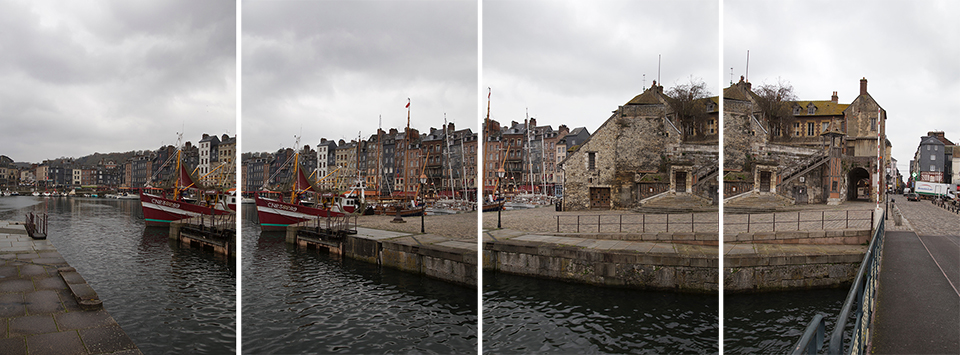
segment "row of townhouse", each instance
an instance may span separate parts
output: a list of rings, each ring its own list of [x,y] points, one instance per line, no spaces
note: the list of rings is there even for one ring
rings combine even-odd
[[[426,176],[425,192],[438,196],[474,197],[477,186],[476,175],[477,135],[469,129],[457,130],[452,122],[439,128],[430,128],[429,133],[422,134],[414,128],[381,130],[366,139],[333,141],[322,137],[315,149],[308,145],[303,147],[299,155],[299,163],[317,184],[320,189],[330,191],[344,191],[356,187],[359,180],[370,191],[377,191],[380,196],[412,196],[418,193],[420,187],[420,176]],[[244,153],[242,160],[242,179],[246,192],[280,187],[293,178],[293,159],[296,152],[292,149],[281,149],[274,153]]]
[[[483,174],[484,194],[493,194],[499,187],[501,191],[555,195],[562,195],[564,178],[560,163],[567,157],[567,152],[576,148],[591,137],[589,132],[584,126],[571,130],[565,125],[561,125],[555,130],[549,125],[538,126],[536,118],[530,118],[521,123],[512,120],[509,126],[502,126],[498,121],[490,119],[485,120],[483,129],[484,137]],[[499,180],[497,174],[500,168],[504,169],[504,178]]]

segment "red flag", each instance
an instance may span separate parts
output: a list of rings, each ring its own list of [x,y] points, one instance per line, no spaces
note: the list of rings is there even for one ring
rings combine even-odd
[[[405,107],[405,108],[409,108],[410,106],[410,100],[408,97],[408,102]]]

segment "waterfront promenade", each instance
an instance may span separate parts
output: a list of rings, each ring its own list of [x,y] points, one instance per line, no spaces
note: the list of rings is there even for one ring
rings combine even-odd
[[[99,300],[85,298],[85,305],[82,309],[71,290],[89,290],[84,297],[95,296],[83,280],[67,263],[52,244],[46,240],[34,240],[27,235],[23,226],[18,222],[0,221],[0,325],[0,354],[142,354],[137,347],[105,309],[96,306]]]

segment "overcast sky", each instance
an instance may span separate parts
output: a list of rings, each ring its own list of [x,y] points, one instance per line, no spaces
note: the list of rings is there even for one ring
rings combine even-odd
[[[859,93],[859,80],[865,77],[868,81],[868,92],[888,114],[886,133],[893,146],[893,155],[902,174],[909,174],[908,164],[922,137],[932,130],[942,130],[953,143],[960,141],[960,120],[957,115],[957,104],[960,99],[960,27],[956,18],[960,10],[960,2],[952,1],[757,1],[726,0],[724,4],[724,48],[725,86],[729,86],[729,71],[732,66],[735,80],[745,73],[746,53],[750,49],[749,79],[753,84],[776,84],[780,79],[791,84],[800,100],[829,100],[833,91],[838,91],[839,102],[849,104]]]
[[[570,128],[585,127],[592,133],[619,107],[651,85],[658,75],[658,55],[662,56],[660,71],[661,83],[666,91],[678,84],[688,84],[692,79],[705,82],[712,95],[719,95],[719,1],[524,1],[484,0],[483,8],[483,88],[492,88],[491,117],[504,124],[525,119],[525,110],[542,125],[549,124],[555,129],[562,123]]]
[[[184,139],[196,143],[204,132],[213,134],[236,133],[236,6],[233,0],[177,1],[32,1],[0,0],[0,153],[17,161],[38,162],[63,156],[78,157],[90,154],[159,148],[162,144],[175,144],[178,132],[185,132]]]
[[[376,133],[380,114],[384,129],[405,127],[407,119],[406,100],[411,99],[411,127],[427,132],[430,127],[441,128],[445,117],[459,129],[468,127],[477,132],[478,97],[478,9],[476,1],[244,1],[242,5],[242,109],[243,151],[273,151],[294,146],[294,135],[302,135],[301,144],[316,146],[321,138],[352,140],[362,133],[364,140]]]

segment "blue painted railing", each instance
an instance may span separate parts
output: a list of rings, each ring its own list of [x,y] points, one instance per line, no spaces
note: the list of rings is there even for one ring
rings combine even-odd
[[[828,354],[864,354],[869,337],[869,330],[875,309],[881,254],[884,239],[885,223],[885,213],[882,209],[878,211],[875,215],[873,234],[867,251],[832,331],[830,339]],[[792,354],[817,354],[823,343],[824,319],[819,313],[810,323],[803,335],[793,349]],[[849,341],[849,349],[844,353],[844,342],[843,333],[851,311],[855,311],[855,323],[852,337]]]

